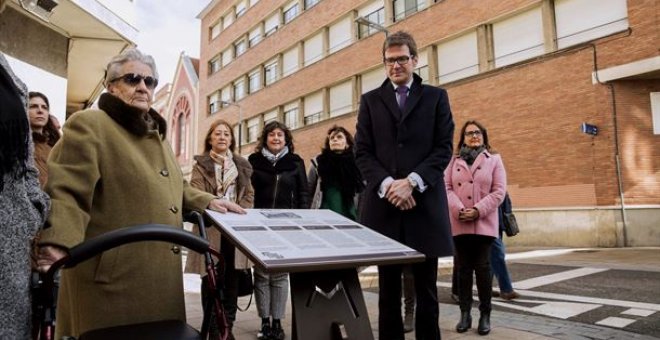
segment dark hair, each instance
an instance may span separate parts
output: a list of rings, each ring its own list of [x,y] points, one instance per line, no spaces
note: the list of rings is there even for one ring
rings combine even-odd
[[[386,38],[383,44],[382,53],[384,59],[385,55],[385,51],[389,48],[393,46],[402,46],[404,45],[408,46],[411,56],[414,57],[418,55],[416,42],[412,36],[408,33],[404,31],[397,31]]]
[[[327,132],[324,145],[322,149],[322,151],[330,151],[330,147],[329,143],[330,137],[331,134],[340,132],[343,133],[346,138],[348,148],[346,149],[352,149],[354,145],[354,141],[353,137],[344,127],[336,125],[333,125]]]
[[[59,141],[60,137],[61,137],[60,132],[55,126],[53,122],[52,115],[49,115],[49,118],[46,125],[44,127],[42,133],[47,139],[47,144],[52,147],[53,146]]]
[[[478,127],[482,134],[483,138],[484,145],[489,152],[494,153],[495,151],[491,149],[489,142],[488,133],[486,128],[482,124],[475,120],[467,120],[461,129],[459,140],[457,147],[456,153],[458,154],[460,152],[460,148],[464,145],[465,139],[465,131],[468,125],[474,125]]]
[[[234,136],[234,132],[230,124],[226,121],[222,119],[218,119],[211,124],[207,132],[204,143],[204,152],[208,152],[212,149],[210,144],[211,136],[213,132],[219,125],[223,125],[227,127],[230,133],[231,137],[231,142],[229,146],[229,150],[233,153],[235,149],[236,143]]]
[[[50,109],[50,105],[47,96],[40,92],[32,91],[31,90],[28,94],[29,99],[31,99],[37,97],[43,99],[49,109]]]
[[[283,123],[276,121],[272,121],[265,125],[259,138],[257,144],[255,148],[255,152],[261,152],[262,148],[267,148],[267,140],[268,134],[276,129],[280,129],[284,132],[285,136],[285,144],[288,148],[290,153],[294,152],[293,138],[290,129]]]

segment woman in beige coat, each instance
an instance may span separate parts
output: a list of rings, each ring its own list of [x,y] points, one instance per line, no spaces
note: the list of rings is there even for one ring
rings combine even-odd
[[[111,59],[108,65],[105,83],[107,90],[99,99],[98,108],[75,113],[65,123],[63,136],[53,149],[48,161],[49,177],[46,189],[52,200],[52,210],[41,236],[38,264],[41,270],[47,270],[54,261],[64,256],[66,250],[90,238],[114,230],[140,224],[166,224],[177,228],[182,227],[182,213],[184,209],[200,210],[208,208],[224,212],[228,210],[244,212],[238,205],[193,188],[184,180],[169,143],[165,140],[167,123],[150,107],[157,82],[157,73],[153,58],[135,49],[130,49]],[[115,326],[163,320],[186,320],[181,267],[181,255],[178,246],[164,242],[140,242],[114,248],[71,269],[63,270],[58,300],[56,338],[66,335],[77,337],[86,331]]]
[[[250,180],[252,168],[249,162],[239,155],[233,154],[236,145],[232,127],[226,121],[219,119],[212,123],[206,135],[203,154],[195,157],[196,163],[193,167],[191,186],[237,203],[243,208],[253,208],[254,192]],[[224,285],[223,305],[230,328],[229,340],[234,338],[231,329],[236,318],[237,306],[237,272],[252,267],[245,255],[235,249],[228,239],[221,236],[217,228],[208,228],[207,235],[212,245],[219,246],[225,262]],[[186,272],[202,274],[206,272],[203,257],[196,253],[189,253],[186,265]],[[206,300],[209,293],[205,275],[202,280],[202,300]],[[211,323],[211,336],[217,335],[217,325]],[[194,226],[195,232],[198,226]],[[215,320],[212,316],[210,320]]]

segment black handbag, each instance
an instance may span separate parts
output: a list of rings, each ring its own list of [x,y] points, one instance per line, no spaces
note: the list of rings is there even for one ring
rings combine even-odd
[[[236,269],[237,281],[237,294],[239,297],[251,295],[254,290],[252,271],[249,267],[246,269]]]
[[[513,213],[509,213],[505,212],[503,221],[505,234],[509,237],[513,237],[519,233],[519,229],[515,215]]]
[[[243,308],[237,305],[237,310],[244,312],[248,310],[251,304],[254,290],[254,287],[252,271],[249,267],[246,269],[236,269],[237,281],[237,296],[241,297],[244,296],[250,296],[247,306]]]

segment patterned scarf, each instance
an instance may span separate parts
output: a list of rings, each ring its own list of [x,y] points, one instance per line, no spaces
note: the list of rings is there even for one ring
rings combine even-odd
[[[483,152],[487,148],[483,145],[482,145],[476,148],[472,148],[467,146],[468,145],[463,145],[465,146],[462,146],[459,152],[459,156],[470,166],[473,164],[479,154]]]
[[[238,176],[238,171],[233,159],[231,151],[227,150],[225,155],[218,154],[211,150],[209,153],[210,158],[215,162],[215,175],[217,186],[217,195],[235,202],[237,198],[236,195],[236,180]]]
[[[288,146],[286,146],[276,155],[272,153],[266,148],[262,148],[261,152],[264,157],[272,164],[275,165],[277,161],[283,157],[287,154],[288,154],[289,150]]]

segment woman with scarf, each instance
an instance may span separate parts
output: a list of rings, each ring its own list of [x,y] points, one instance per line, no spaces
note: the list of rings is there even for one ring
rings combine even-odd
[[[444,175],[447,192],[452,231],[455,249],[455,262],[458,273],[458,292],[461,317],[455,329],[461,334],[471,328],[472,321],[471,317],[473,273],[475,274],[479,299],[480,316],[477,333],[484,336],[490,332],[490,321],[492,290],[492,275],[490,261],[491,246],[499,233],[498,208],[504,199],[506,191],[506,173],[500,155],[491,150],[486,128],[476,121],[470,120],[463,125],[458,145],[459,149],[446,169]]]
[[[314,193],[310,209],[329,209],[353,220],[357,220],[355,197],[364,187],[361,176],[355,162],[353,149],[354,143],[353,136],[344,128],[336,125],[329,128],[321,154],[312,160],[308,178],[310,192]]]
[[[53,147],[60,137],[59,131],[55,126],[53,116],[49,115],[50,109],[49,99],[43,93],[30,91],[29,96],[28,111],[32,133],[32,137],[35,145],[34,156],[36,166],[39,171],[39,179],[42,189],[44,188],[48,177],[47,160]]]
[[[309,209],[309,202],[304,162],[295,152],[291,133],[285,124],[275,121],[267,124],[263,130],[254,153],[247,158],[253,167],[252,182],[255,192],[254,208],[270,209]],[[284,332],[280,321],[284,316],[288,291],[288,273],[282,273],[268,274],[256,268],[254,278],[256,303],[259,315],[262,319],[262,326],[257,338],[261,340],[284,340]]]
[[[0,246],[2,250],[0,258],[0,276],[2,280],[0,287],[0,339],[30,339],[30,245],[33,238],[46,219],[50,202],[48,196],[39,188],[38,173],[33,160],[33,148],[27,111],[27,91],[25,85],[15,76],[3,54],[0,53]],[[5,4],[0,0],[0,12]]]
[[[254,192],[250,180],[252,172],[252,168],[249,162],[239,155],[234,154],[236,143],[231,125],[220,118],[212,123],[206,135],[203,154],[195,157],[196,162],[192,171],[191,186],[236,203],[243,208],[253,208]],[[207,236],[211,244],[220,248],[225,263],[224,284],[223,305],[226,317],[230,327],[228,339],[233,340],[232,327],[236,318],[238,293],[237,288],[237,269],[246,269],[251,267],[246,256],[235,249],[226,237],[222,236],[216,228],[208,228]],[[186,266],[186,272],[195,273],[206,273],[203,255],[189,251]],[[208,289],[205,275],[202,279],[202,302],[206,300],[211,293]],[[217,325],[213,322],[215,318],[211,316],[211,338],[216,338],[218,334]],[[197,233],[198,226],[194,226],[194,232]]]

